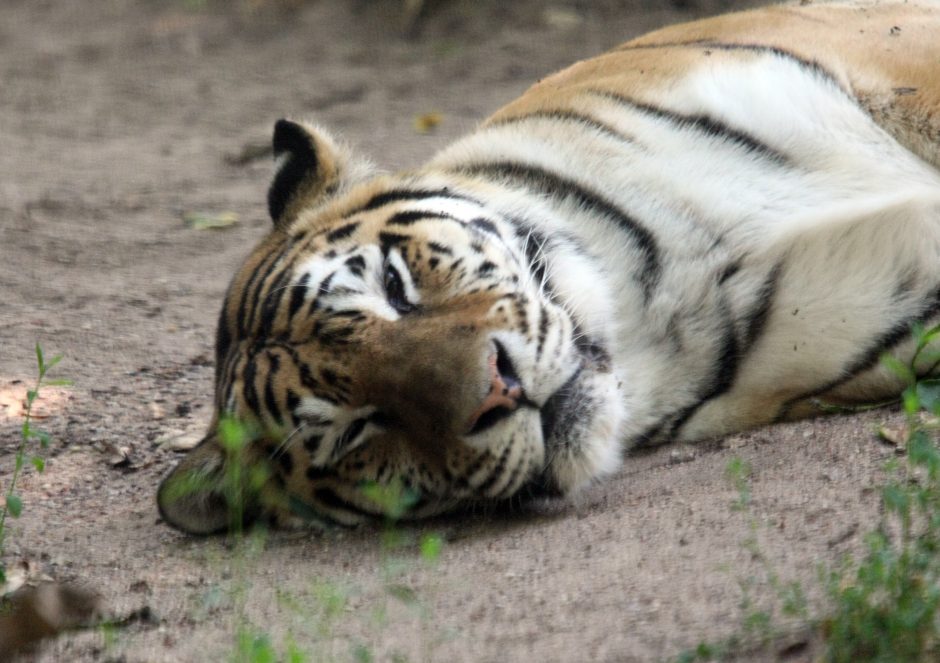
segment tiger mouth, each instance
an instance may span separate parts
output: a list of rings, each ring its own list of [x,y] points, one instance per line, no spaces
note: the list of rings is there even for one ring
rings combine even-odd
[[[498,407],[488,411],[479,417],[476,422],[467,435],[472,436],[486,431],[492,428],[500,422],[512,416],[518,411],[520,407],[533,407],[530,401],[522,401],[517,408],[502,407]]]
[[[551,461],[563,443],[558,433],[576,405],[575,401],[578,392],[577,383],[582,377],[586,364],[582,362],[572,375],[538,408],[543,442],[545,449],[545,461],[542,467],[525,482],[508,501],[519,500],[524,503],[533,500],[564,497],[565,492],[552,475]]]
[[[584,370],[584,363],[582,363],[567,381],[560,386],[545,402],[540,409],[541,426],[543,443],[547,444],[555,438],[555,433],[564,414],[570,411],[573,400],[576,394],[575,385],[580,378]]]
[[[540,409],[542,436],[543,441],[548,446],[552,440],[558,440],[559,424],[563,422],[563,415],[571,412],[577,405],[575,401],[579,394],[577,383],[582,377],[586,368],[602,373],[610,372],[611,356],[602,344],[577,330],[574,343],[581,360],[576,370],[545,402]]]
[[[575,343],[581,356],[581,361],[577,369],[544,403],[539,410],[543,445],[545,449],[545,462],[541,470],[525,483],[516,494],[523,500],[564,497],[567,491],[560,485],[554,474],[552,464],[557,457],[576,450],[577,438],[573,426],[578,419],[578,412],[585,407],[585,394],[581,386],[586,372],[609,373],[611,368],[611,357],[603,346],[580,334]]]

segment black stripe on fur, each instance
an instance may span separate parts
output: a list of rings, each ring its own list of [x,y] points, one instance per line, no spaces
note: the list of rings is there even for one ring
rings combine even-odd
[[[638,111],[670,122],[680,128],[691,128],[707,136],[723,139],[778,164],[786,164],[789,160],[784,154],[760,141],[747,133],[732,127],[722,121],[704,114],[685,114],[638,101],[629,97],[607,90],[594,89],[587,91],[593,95],[605,98]]]
[[[474,176],[480,176],[520,183],[528,188],[554,196],[571,198],[584,208],[613,221],[631,238],[643,257],[643,265],[638,268],[638,278],[648,303],[661,274],[659,249],[654,237],[649,231],[624,211],[602,196],[573,180],[538,166],[524,163],[506,161],[465,165],[458,168],[459,172]]]
[[[882,355],[906,340],[910,337],[913,325],[926,322],[932,318],[940,312],[940,293],[917,314],[900,321],[880,336],[866,349],[849,362],[844,370],[840,373],[840,377],[796,397],[789,399],[782,407],[776,418],[777,421],[784,420],[793,406],[800,401],[820,396],[852,380],[862,373],[876,366]]]
[[[511,124],[523,123],[528,121],[544,119],[572,123],[607,135],[623,142],[634,142],[634,138],[589,115],[569,110],[558,109],[560,110],[540,110],[501,119],[488,123],[486,127],[498,127]]]
[[[780,47],[763,44],[724,42],[704,39],[684,42],[670,42],[651,44],[626,44],[615,50],[619,51],[660,49],[675,48],[696,48],[706,51],[710,50],[727,51],[746,51],[755,53],[770,54],[792,61],[807,70],[829,81],[838,88],[847,94],[851,98],[855,98],[843,89],[835,75],[815,60],[809,60]]]

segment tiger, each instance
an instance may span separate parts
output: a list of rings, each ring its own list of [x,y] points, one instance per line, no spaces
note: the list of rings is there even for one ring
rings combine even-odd
[[[241,476],[238,518],[290,527],[314,523],[353,526],[388,514],[384,490],[401,497],[397,517],[417,519],[442,513],[568,497],[618,471],[631,449],[668,442],[692,442],[899,396],[906,380],[879,359],[888,354],[924,377],[938,373],[937,352],[919,352],[913,329],[938,323],[940,310],[940,5],[929,2],[855,2],[777,5],[663,28],[546,77],[420,167],[394,174],[382,173],[320,126],[283,118],[274,125],[275,174],[266,199],[274,227],[240,266],[225,294],[215,342],[215,414],[205,437],[159,485],[158,504],[163,521],[187,533],[210,534],[233,526],[233,506],[222,476]],[[244,454],[235,454],[219,430],[231,418],[252,430]]]

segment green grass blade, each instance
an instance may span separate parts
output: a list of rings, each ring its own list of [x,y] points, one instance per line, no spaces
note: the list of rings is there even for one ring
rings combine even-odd
[[[9,513],[15,518],[20,517],[23,505],[22,500],[17,494],[9,494],[6,498],[6,507]]]

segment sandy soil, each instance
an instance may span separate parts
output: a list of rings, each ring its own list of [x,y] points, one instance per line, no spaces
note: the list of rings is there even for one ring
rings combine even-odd
[[[239,624],[267,634],[281,653],[290,638],[317,660],[441,661],[664,661],[686,648],[740,632],[743,583],[760,606],[773,597],[762,564],[744,542],[755,532],[768,563],[784,580],[801,580],[815,610],[823,604],[816,569],[858,548],[877,518],[881,466],[894,451],[871,434],[875,422],[898,422],[897,414],[884,411],[776,427],[694,448],[667,447],[630,458],[618,477],[587,492],[576,503],[550,504],[512,515],[473,514],[400,529],[397,547],[377,528],[320,535],[270,535],[260,553],[235,549],[222,539],[188,539],[159,522],[153,498],[159,478],[179,456],[162,441],[199,434],[209,417],[214,321],[230,272],[268,225],[263,202],[272,164],[243,150],[266,143],[272,123],[281,116],[314,117],[390,168],[414,164],[548,72],[658,25],[745,4],[641,0],[476,2],[455,0],[433,3],[416,39],[400,35],[401,2],[382,1],[233,2],[202,10],[186,0],[115,0],[93,3],[4,0],[0,14],[0,482],[9,479],[21,416],[19,402],[34,373],[33,344],[65,356],[55,374],[75,379],[75,387],[45,391],[38,421],[54,436],[45,473],[27,472],[21,484],[25,512],[8,533],[7,562],[28,561],[55,580],[80,582],[100,593],[117,627],[77,631],[46,644],[35,657],[42,661],[224,661],[234,649]],[[741,660],[807,660],[815,651],[802,630],[778,621],[788,637]],[[753,466],[751,514],[736,513],[725,468],[736,457]],[[192,213],[237,213],[238,224],[215,232],[184,227],[182,217]],[[436,563],[423,562],[413,541],[428,533],[446,540]],[[432,134],[417,134],[413,120],[428,111],[442,113],[442,122]]]

